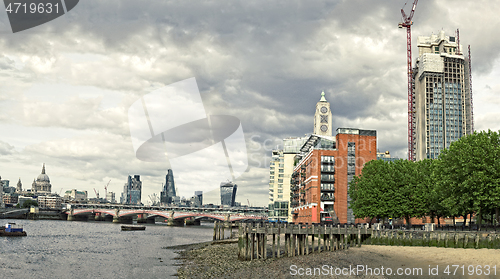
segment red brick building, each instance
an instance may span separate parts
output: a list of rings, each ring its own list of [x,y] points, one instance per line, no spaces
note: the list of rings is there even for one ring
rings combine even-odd
[[[346,128],[339,128],[335,138],[312,134],[301,150],[302,155],[297,156],[297,162],[291,180],[291,187],[292,193],[291,197],[292,217],[294,223],[318,223],[330,216],[342,223],[348,223],[363,222],[363,220],[356,220],[348,206],[348,184],[355,175],[359,175],[365,163],[377,158],[376,130],[365,130]]]

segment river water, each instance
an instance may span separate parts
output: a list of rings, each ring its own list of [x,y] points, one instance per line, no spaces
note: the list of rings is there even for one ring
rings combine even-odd
[[[28,236],[24,237],[0,237],[0,278],[150,278],[175,278],[178,260],[173,259],[179,255],[172,249],[163,249],[168,246],[203,242],[211,240],[213,235],[213,224],[199,226],[179,227],[171,227],[161,224],[146,224],[146,231],[120,231],[120,224],[114,224],[110,222],[88,222],[48,220],[12,220],[0,219],[1,225],[8,221],[14,221],[18,224],[22,224]]]

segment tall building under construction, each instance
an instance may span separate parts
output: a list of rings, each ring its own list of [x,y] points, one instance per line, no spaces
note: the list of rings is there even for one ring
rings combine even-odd
[[[414,139],[416,160],[421,160],[426,158],[437,159],[441,150],[449,147],[452,142],[473,132],[471,92],[470,84],[469,61],[464,55],[464,50],[458,41],[457,37],[445,35],[443,30],[439,34],[428,37],[422,36],[418,37],[418,47],[419,53],[414,70],[415,92],[414,119],[415,130],[413,135]]]

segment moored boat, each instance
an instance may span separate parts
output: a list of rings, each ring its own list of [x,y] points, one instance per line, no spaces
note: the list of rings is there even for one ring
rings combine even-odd
[[[22,225],[17,225],[14,223],[7,223],[5,226],[0,229],[0,236],[27,236],[27,234],[23,229]]]
[[[121,227],[122,232],[123,231],[129,231],[140,230],[144,230],[147,228],[144,226],[137,226],[129,225],[131,226],[123,225]]]

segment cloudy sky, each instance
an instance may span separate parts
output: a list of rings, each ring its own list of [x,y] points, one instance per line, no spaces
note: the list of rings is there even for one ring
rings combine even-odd
[[[350,127],[377,130],[380,151],[390,150],[393,156],[406,158],[407,136],[406,31],[397,27],[404,1],[250,1],[190,1],[84,0],[65,15],[45,24],[22,32],[12,33],[6,12],[0,11],[0,176],[15,185],[20,177],[24,188],[31,188],[31,182],[40,173],[43,162],[51,180],[53,192],[72,189],[87,190],[92,198],[94,188],[103,194],[105,185],[111,180],[108,190],[120,194],[128,174],[140,174],[143,182],[143,202],[147,203],[149,194],[159,194],[169,162],[145,162],[136,158],[130,132],[129,108],[144,96],[173,83],[195,77],[206,114],[235,116],[240,119],[247,149],[248,165],[247,171],[233,180],[238,184],[237,201],[263,206],[268,204],[268,167],[271,151],[284,138],[312,133],[315,104],[323,90],[333,109],[333,128]],[[500,1],[432,1],[420,0],[413,19],[413,49],[416,54],[416,37],[444,31],[450,36],[460,27],[460,41],[464,46],[471,45],[474,100],[475,130],[500,129],[499,93],[500,89],[500,39],[498,35]],[[187,196],[199,189],[205,190],[205,202],[220,203],[218,192],[220,173],[212,168],[210,152],[201,157],[190,159],[190,173],[174,177],[180,192]],[[409,2],[405,7],[407,14],[412,6]]]

